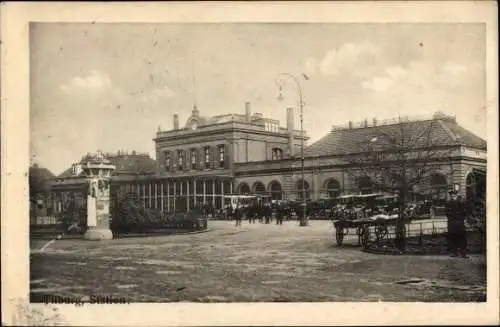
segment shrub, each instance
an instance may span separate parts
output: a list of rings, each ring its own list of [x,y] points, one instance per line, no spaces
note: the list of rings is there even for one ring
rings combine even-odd
[[[157,209],[148,209],[143,206],[141,202],[137,200],[135,196],[129,195],[118,201],[112,213],[111,229],[116,232],[128,232],[141,233],[157,229],[177,228],[186,229],[207,229],[206,219],[202,219],[200,214],[195,212],[187,213],[179,213],[173,214],[163,213]]]

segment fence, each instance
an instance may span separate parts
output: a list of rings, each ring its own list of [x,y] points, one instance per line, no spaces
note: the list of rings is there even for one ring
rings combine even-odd
[[[404,225],[404,236],[405,252],[428,253],[440,253],[447,252],[449,247],[448,240],[448,223],[447,219],[439,218],[440,219],[421,220],[413,221]],[[365,227],[362,237],[362,244],[366,251],[379,251],[386,252],[396,248],[396,225],[380,222]],[[485,226],[478,220],[468,220],[466,224],[466,233],[469,245],[468,246],[470,252],[485,252]]]

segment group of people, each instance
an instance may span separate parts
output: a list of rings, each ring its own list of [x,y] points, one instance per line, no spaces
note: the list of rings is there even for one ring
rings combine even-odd
[[[229,220],[234,219],[236,226],[241,226],[242,220],[246,218],[250,224],[254,224],[257,220],[261,223],[270,224],[273,219],[273,205],[269,202],[262,202],[264,203],[257,202],[259,203],[242,204],[238,204],[233,208],[232,206],[228,206],[226,210],[226,214]],[[277,209],[276,216],[276,224],[283,224],[284,215],[278,213]]]
[[[282,225],[285,220],[291,220],[294,212],[298,215],[299,214],[296,209],[283,203],[272,203],[268,201],[254,201],[250,203],[238,203],[234,208],[230,205],[226,206],[224,213],[228,220],[235,220],[235,225],[239,227],[244,219],[248,219],[249,223],[253,224],[259,221],[260,223],[271,224],[275,219],[276,225]]]

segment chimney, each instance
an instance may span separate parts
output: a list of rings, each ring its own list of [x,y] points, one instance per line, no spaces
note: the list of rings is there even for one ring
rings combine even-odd
[[[349,121],[348,125],[350,130],[351,129],[353,128],[353,122],[351,121]]]
[[[287,124],[288,140],[288,144],[290,157],[294,156],[293,142],[294,118],[294,109],[292,108],[287,108]]]
[[[173,117],[173,128],[174,130],[178,130],[179,128],[179,118],[178,114],[174,114]]]
[[[364,127],[368,127],[368,121],[365,117],[364,122]]]
[[[250,102],[246,101],[248,102],[245,102],[245,110],[246,122],[250,123],[251,121],[251,106]]]
[[[375,118],[373,118],[373,126],[377,126],[377,119]]]

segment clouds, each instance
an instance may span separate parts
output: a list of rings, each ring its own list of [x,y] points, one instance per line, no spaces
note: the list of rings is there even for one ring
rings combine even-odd
[[[69,94],[73,94],[81,92],[103,92],[108,91],[113,88],[113,84],[111,80],[107,74],[96,70],[91,70],[89,75],[82,77],[78,76],[73,78],[67,83],[60,86],[60,88],[64,93]]]
[[[177,112],[183,121],[190,114],[195,100],[203,116],[244,112],[243,102],[250,101],[255,112],[286,122],[286,106],[297,106],[295,85],[287,79],[283,89],[285,102],[277,102],[278,87],[274,84],[278,73],[289,72],[300,79],[305,103],[304,127],[314,141],[328,132],[333,124],[342,124],[350,120],[361,120],[365,117],[392,118],[401,105],[407,111],[440,110],[456,114],[460,122],[475,122],[472,109],[484,103],[484,31],[468,24],[415,25],[393,24],[243,24],[93,24],[41,24],[34,30],[33,45],[30,50],[32,129],[33,139],[40,139],[33,149],[51,165],[66,166],[75,158],[98,147],[110,152],[118,148],[141,151],[154,151],[153,137],[158,124],[170,129],[172,112]],[[302,79],[301,73],[307,74],[311,80]],[[68,152],[62,160],[61,151]],[[52,141],[45,142],[49,133]],[[196,86],[192,79],[196,73]]]
[[[466,66],[452,61],[448,61],[443,64],[419,61],[410,62],[405,68],[399,65],[386,67],[383,74],[363,81],[361,83],[362,88],[377,92],[384,92],[394,88],[402,89],[403,88],[411,88],[416,91],[443,89],[449,90],[463,86],[469,82],[474,72],[469,70]]]
[[[458,64],[454,62],[448,62],[450,61],[446,62],[442,69],[444,70],[442,71],[451,75],[455,75],[455,76],[463,74],[467,72],[467,67],[466,67],[463,65]]]
[[[166,100],[174,97],[175,96],[175,92],[170,88],[168,86],[164,86],[164,87],[154,89],[150,91],[145,93],[140,97],[138,98],[140,102],[147,103],[158,103],[164,100]]]
[[[362,82],[362,87],[366,89],[370,89],[376,91],[381,92],[385,91],[394,85],[395,81],[395,79],[388,77],[378,77],[371,79],[372,80]]]
[[[354,72],[362,70],[366,66],[374,63],[381,53],[381,49],[372,43],[370,42],[361,42],[359,43],[345,43],[337,49],[333,49],[326,53],[319,65],[319,68],[322,73],[326,75],[336,75],[345,72]]]
[[[83,96],[88,99],[95,99],[96,96],[100,99],[100,103],[108,105],[118,105],[118,102],[135,102],[156,104],[164,100],[169,99],[175,96],[175,92],[167,85],[156,87],[149,89],[144,89],[127,93],[120,87],[114,83],[106,72],[96,70],[92,70],[85,76],[77,76],[70,79],[67,83],[60,85],[60,88],[65,95],[72,97],[79,97]]]

